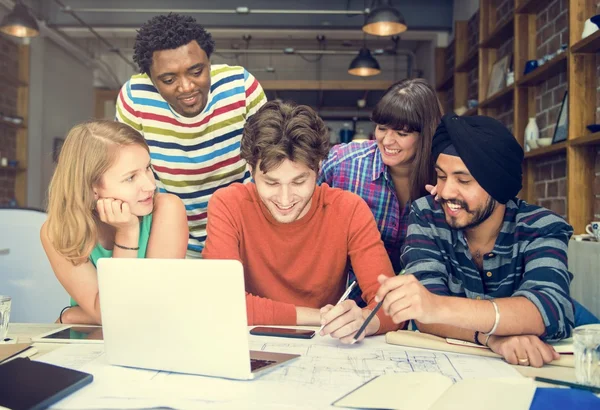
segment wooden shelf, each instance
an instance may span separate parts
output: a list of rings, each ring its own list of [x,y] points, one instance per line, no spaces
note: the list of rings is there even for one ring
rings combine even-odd
[[[514,13],[508,19],[500,25],[495,28],[488,36],[489,37],[480,42],[480,48],[498,48],[508,40],[514,36],[513,32],[514,30]]]
[[[448,75],[443,81],[436,86],[436,90],[439,91],[443,91],[447,90],[453,86],[453,82],[454,74],[453,72],[452,74]]]
[[[27,128],[25,124],[24,123],[20,124],[16,124],[12,122],[1,119],[0,120],[0,126],[2,126],[2,125],[14,128],[21,129],[25,129]]]
[[[27,168],[19,167],[1,166],[0,167],[0,172],[23,172],[27,170]]]
[[[28,83],[21,81],[17,78],[12,76],[10,76],[4,73],[0,73],[0,83],[7,84],[7,85],[24,86],[28,86]]]
[[[474,108],[469,109],[461,115],[464,117],[465,116],[470,116],[477,115],[477,111],[478,107],[474,107]]]
[[[572,140],[570,140],[570,145],[573,146],[581,146],[596,145],[600,145],[600,132],[596,132],[598,133],[589,134],[585,136],[576,138]]]
[[[520,14],[535,14],[540,11],[544,8],[548,6],[548,2],[540,0],[528,0],[522,4],[522,5],[515,9],[515,13]]]
[[[524,155],[525,159],[530,159],[534,158],[536,159],[553,155],[559,153],[566,152],[567,143],[568,142],[564,141],[559,143],[548,146],[535,149],[528,152]]]
[[[537,85],[566,70],[567,64],[567,52],[563,52],[554,58],[523,77],[517,82],[518,86],[522,86],[524,87]]]
[[[600,30],[581,40],[573,45],[569,50],[573,53],[595,53],[600,51]]]
[[[476,48],[466,57],[465,61],[461,62],[456,68],[455,71],[458,72],[468,72],[470,71],[478,65],[478,60],[479,50],[480,49]]]
[[[497,92],[485,100],[479,103],[479,108],[495,108],[503,102],[513,96],[513,92],[515,85],[513,84]]]

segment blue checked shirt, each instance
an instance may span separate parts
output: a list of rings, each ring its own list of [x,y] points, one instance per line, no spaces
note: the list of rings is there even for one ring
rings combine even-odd
[[[323,162],[318,180],[319,185],[324,182],[331,186],[355,193],[365,200],[372,211],[386,249],[395,272],[399,272],[401,268],[400,261],[400,252],[406,235],[410,205],[408,204],[401,209],[388,168],[383,162],[378,148],[375,141],[367,141],[336,145],[331,150],[327,159]],[[351,299],[355,300],[360,307],[365,305],[361,297],[362,291],[356,286],[350,295]],[[354,273],[350,270],[349,283],[355,280]]]
[[[408,273],[414,274],[428,290],[439,295],[486,299],[520,296],[527,298],[537,307],[543,319],[546,330],[542,338],[551,341],[569,337],[574,323],[574,313],[569,291],[572,275],[567,269],[567,252],[568,242],[573,232],[572,227],[561,218],[547,209],[532,205],[516,198],[508,201],[501,230],[491,253],[484,255],[482,273],[474,263],[462,230],[451,229],[446,222],[443,209],[430,195],[412,202],[407,236],[403,249],[401,259]]]

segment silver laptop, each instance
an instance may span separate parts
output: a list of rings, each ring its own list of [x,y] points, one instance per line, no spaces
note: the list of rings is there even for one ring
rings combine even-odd
[[[259,373],[298,357],[297,355],[250,351],[247,322],[243,268],[240,262],[231,260],[103,258],[99,260],[97,267],[105,349],[109,363],[117,365],[246,380],[253,378]]]

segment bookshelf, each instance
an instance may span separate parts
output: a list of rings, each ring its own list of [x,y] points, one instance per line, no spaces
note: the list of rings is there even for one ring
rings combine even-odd
[[[508,16],[497,22],[497,0],[480,0],[478,16],[479,22],[478,45],[475,49],[467,50],[469,40],[473,34],[467,32],[468,21],[455,21],[454,41],[450,46],[452,50],[436,49],[436,75],[440,81],[437,88],[440,99],[445,108],[447,90],[452,89],[454,97],[452,109],[467,107],[467,96],[469,85],[466,75],[470,70],[477,69],[479,107],[465,111],[464,115],[488,115],[498,117],[512,110],[511,122],[513,133],[520,144],[524,147],[524,133],[529,117],[536,117],[540,108],[539,85],[563,74],[567,82],[568,98],[568,140],[526,152],[524,164],[524,187],[518,196],[534,204],[537,196],[534,188],[536,164],[560,154],[566,157],[566,216],[576,233],[583,233],[587,224],[594,219],[594,187],[596,153],[600,147],[600,133],[591,133],[585,125],[596,123],[597,95],[598,82],[596,53],[600,52],[600,31],[584,39],[580,39],[585,20],[598,13],[596,2],[591,0],[566,0],[568,34],[567,49],[528,74],[522,73],[527,60],[537,59],[537,17],[552,5],[552,1],[526,0],[514,0],[514,8]],[[489,78],[493,65],[499,57],[501,50],[511,39],[515,82],[490,96],[486,95]],[[442,59],[449,50],[455,54],[454,70],[445,72]]]

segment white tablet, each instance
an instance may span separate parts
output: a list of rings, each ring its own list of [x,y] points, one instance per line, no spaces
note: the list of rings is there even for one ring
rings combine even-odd
[[[73,325],[68,325],[31,338],[32,342],[53,343],[103,343],[103,335],[101,326]]]

